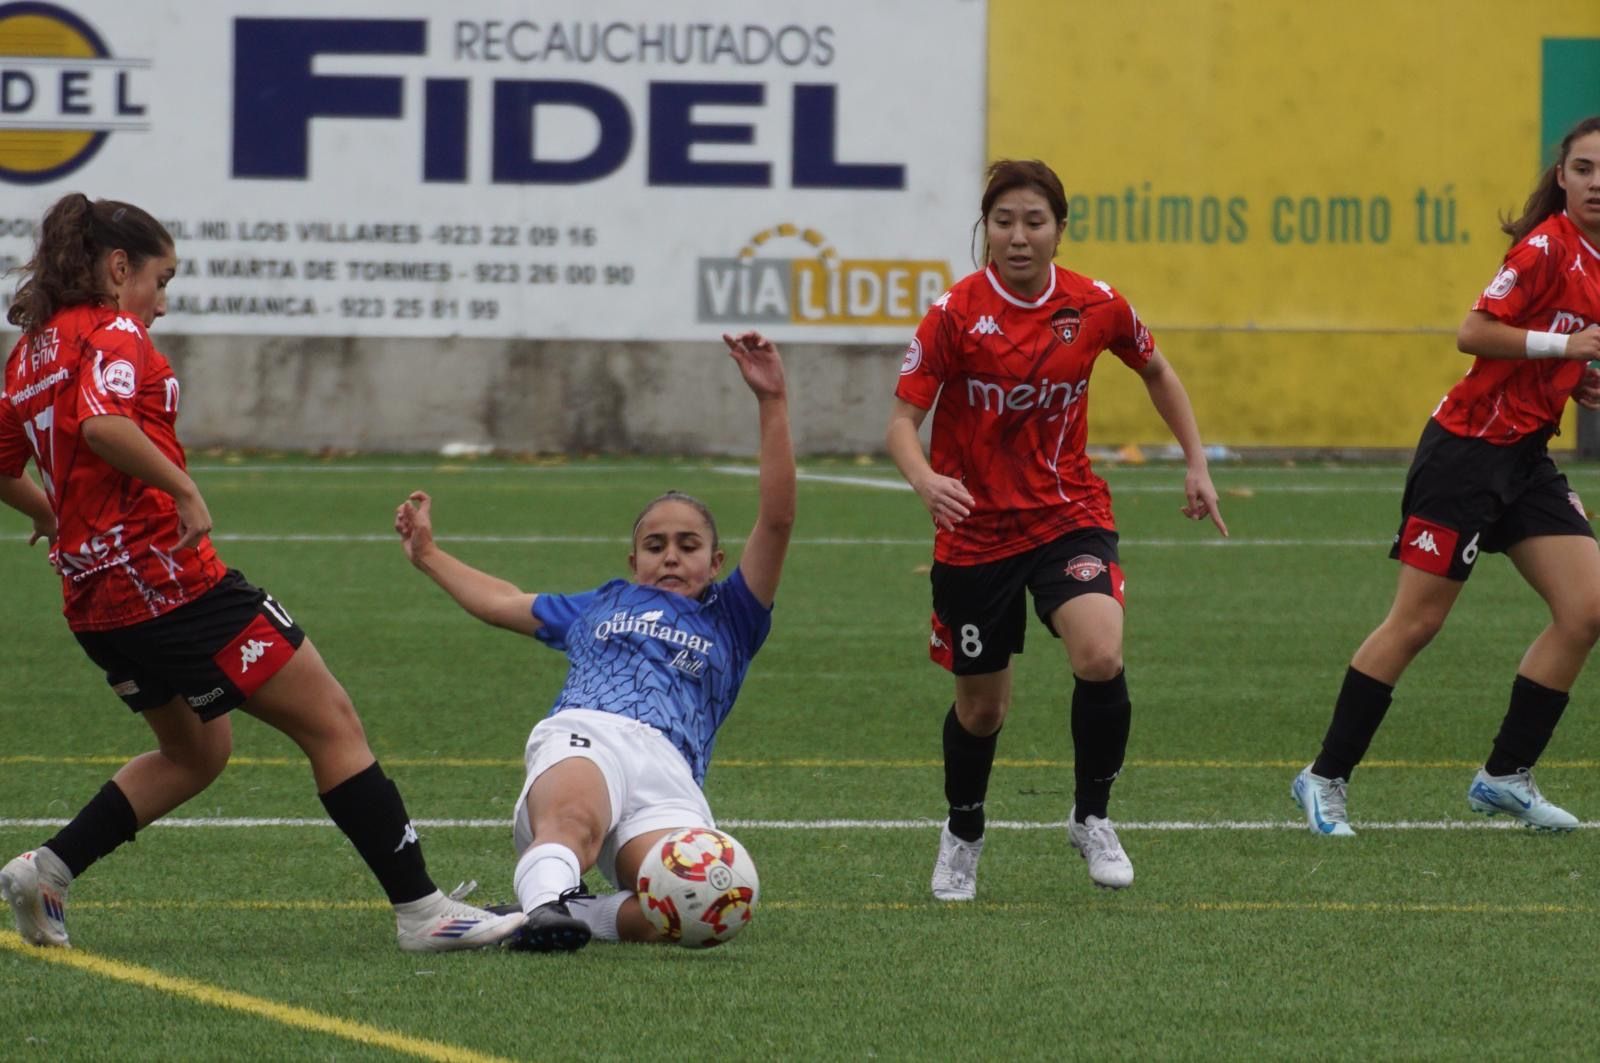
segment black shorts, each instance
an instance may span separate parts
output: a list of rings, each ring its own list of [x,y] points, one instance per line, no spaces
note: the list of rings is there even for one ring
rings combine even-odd
[[[249,583],[238,571],[230,569],[219,583],[197,599],[153,619],[118,629],[73,633],[90,658],[105,671],[108,684],[135,713],[158,708],[181,695],[202,720],[210,720],[239,706],[289,661],[306,636],[269,593]]]
[[[1466,581],[1480,552],[1499,553],[1529,537],[1551,535],[1595,536],[1581,501],[1547,453],[1548,434],[1533,435],[1507,447],[1456,436],[1431,419],[1423,432],[1407,477],[1402,504],[1402,521],[1389,555],[1417,569],[1458,581]]]
[[[1011,655],[1023,651],[1026,620],[1024,590],[1032,594],[1036,616],[1053,632],[1050,616],[1065,601],[1089,593],[1106,594],[1123,604],[1123,576],[1119,561],[1117,533],[1102,528],[1074,530],[1043,546],[1002,560],[967,566],[934,563],[931,574],[933,608],[930,658],[958,676],[999,672],[1008,666]]]

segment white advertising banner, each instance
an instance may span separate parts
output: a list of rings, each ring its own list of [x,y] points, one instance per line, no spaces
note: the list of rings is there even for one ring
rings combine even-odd
[[[543,0],[537,3],[413,0],[87,0],[0,3],[0,267],[26,262],[42,211],[70,190],[140,204],[169,226],[181,261],[162,330],[219,334],[685,339],[748,324],[788,340],[903,340],[931,301],[969,268],[984,156],[986,5],[980,0]]]

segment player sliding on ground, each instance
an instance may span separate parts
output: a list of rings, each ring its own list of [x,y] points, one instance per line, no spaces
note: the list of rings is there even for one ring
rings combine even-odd
[[[591,940],[657,941],[657,931],[643,915],[634,890],[642,857],[652,844],[678,828],[716,826],[701,789],[717,730],[731,710],[751,660],[766,638],[796,510],[795,474],[783,368],[776,346],[756,332],[723,339],[758,404],[760,461],[758,514],[735,572],[715,583],[724,560],[714,519],[703,503],[673,491],[652,500],[634,523],[629,563],[634,580],[613,580],[592,591],[569,595],[530,593],[457,560],[434,542],[430,497],[416,491],[396,511],[395,525],[408,558],[472,615],[489,624],[533,637],[568,656],[570,672],[550,714],[533,728],[525,747],[526,779],[512,816],[517,859],[513,883],[527,922],[511,946],[533,951],[575,950]],[[580,876],[596,865],[618,891],[598,898],[584,892]]]

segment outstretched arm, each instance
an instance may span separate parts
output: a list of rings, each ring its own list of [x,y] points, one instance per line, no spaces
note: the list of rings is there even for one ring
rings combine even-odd
[[[54,545],[57,535],[57,523],[47,497],[39,486],[25,474],[14,478],[0,476],[0,502],[22,513],[33,521],[33,532],[29,540],[30,546],[42,538]]]
[[[781,358],[774,344],[758,332],[752,331],[736,336],[722,336],[745,381],[757,398],[759,425],[759,498],[757,518],[740,560],[739,569],[751,593],[766,607],[773,605],[796,516],[796,474],[787,403],[786,382]]]
[[[431,522],[431,498],[423,491],[415,491],[397,508],[394,525],[407,558],[420,570],[429,576],[471,615],[486,623],[531,636],[544,625],[530,611],[537,595],[520,590],[514,584],[476,569],[445,552],[434,540]]]
[[[1224,538],[1229,534],[1220,512],[1217,493],[1209,475],[1208,465],[1191,402],[1176,372],[1157,349],[1140,373],[1155,408],[1173,434],[1185,455],[1187,466],[1185,482],[1186,504],[1181,511],[1192,520],[1199,520],[1208,516]]]

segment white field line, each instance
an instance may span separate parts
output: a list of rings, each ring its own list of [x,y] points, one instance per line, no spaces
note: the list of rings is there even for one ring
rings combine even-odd
[[[938,819],[849,819],[773,820],[730,818],[721,820],[719,825],[732,829],[812,831],[858,830],[934,830],[944,822]],[[1203,821],[1162,820],[1152,821],[1115,821],[1118,831],[1183,832],[1253,832],[1308,829],[1302,819],[1289,820]],[[189,829],[244,828],[333,828],[332,821],[320,818],[230,817],[174,817],[156,821],[151,827]],[[1516,822],[1506,819],[1445,820],[1356,821],[1359,830],[1420,831],[1490,830],[1516,829]],[[429,829],[510,829],[510,817],[497,819],[413,819],[415,827]],[[1065,829],[1066,821],[1031,821],[988,820],[987,828],[1020,831]],[[64,818],[0,818],[0,828],[59,828],[70,822]],[[1579,823],[1585,830],[1600,827],[1600,821]]]
[[[1225,499],[1231,491],[1270,494],[1393,494],[1398,497],[1404,484],[1397,481],[1362,485],[1341,484],[1337,485],[1301,484],[1277,485],[1251,485],[1230,483],[1224,475],[1217,487]],[[799,481],[897,491],[911,491],[910,486],[903,479],[875,476],[831,474],[801,471],[796,474]],[[1171,484],[1112,484],[1112,494],[1181,494],[1183,489],[1181,472],[1173,469]],[[709,471],[721,474],[750,477],[758,475],[757,468],[746,466],[711,466]]]

